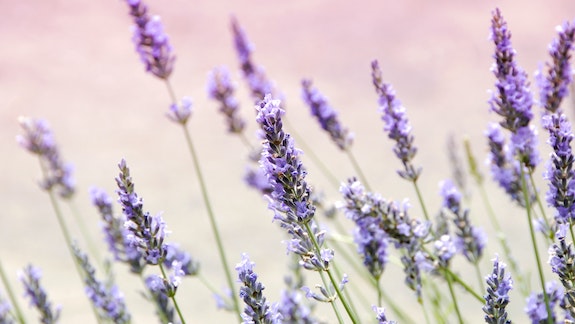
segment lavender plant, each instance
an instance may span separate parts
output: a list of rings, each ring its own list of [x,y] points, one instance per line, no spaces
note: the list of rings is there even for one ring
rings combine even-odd
[[[457,187],[449,179],[440,186],[441,207],[435,219],[431,218],[419,184],[423,168],[414,162],[417,149],[406,109],[397,98],[392,85],[385,82],[377,59],[371,63],[371,78],[376,91],[384,132],[393,142],[393,151],[402,166],[397,175],[413,184],[422,211],[410,209],[409,198],[403,200],[385,199],[366,183],[379,181],[364,172],[351,154],[353,135],[340,121],[336,112],[310,80],[302,81],[302,97],[319,124],[339,149],[347,153],[359,178],[351,177],[344,181],[329,171],[330,163],[322,163],[321,169],[340,187],[339,208],[330,214],[330,222],[342,212],[349,222],[335,231],[326,226],[317,211],[325,206],[318,193],[323,188],[312,186],[301,154],[315,154],[294,133],[298,125],[285,126],[286,114],[282,96],[252,57],[254,47],[235,17],[231,24],[240,71],[248,85],[250,96],[249,108],[255,102],[260,139],[257,150],[245,133],[249,122],[240,117],[231,71],[222,67],[212,70],[208,77],[208,96],[216,102],[225,119],[227,132],[239,135],[259,164],[246,178],[248,185],[257,188],[273,213],[273,219],[285,231],[287,253],[297,261],[288,271],[288,286],[274,302],[254,270],[254,264],[245,253],[235,268],[238,280],[233,280],[198,154],[189,131],[193,106],[191,97],[177,97],[170,82],[175,66],[174,50],[159,16],[152,15],[141,0],[126,0],[134,23],[132,40],[146,71],[166,84],[171,101],[166,112],[168,120],[182,127],[209,220],[227,286],[222,294],[200,275],[199,262],[175,243],[167,242],[167,226],[161,214],[153,215],[143,209],[143,199],[137,194],[127,163],[122,158],[115,181],[121,213],[115,214],[112,199],[102,189],[92,189],[90,195],[100,217],[105,242],[113,263],[122,263],[141,280],[143,295],[153,306],[158,320],[163,323],[186,323],[186,318],[175,297],[187,277],[196,276],[216,297],[216,306],[236,313],[235,321],[246,323],[290,323],[353,322],[395,323],[390,317],[406,323],[415,322],[405,311],[412,311],[410,305],[397,304],[386,297],[388,269],[402,268],[405,285],[414,292],[413,301],[418,303],[426,321],[466,323],[481,317],[488,323],[511,323],[511,318],[520,318],[508,309],[516,282],[525,296],[524,313],[532,323],[573,322],[575,317],[575,235],[573,230],[575,191],[572,148],[573,134],[568,115],[562,108],[573,80],[572,55],[575,38],[575,23],[567,22],[557,28],[557,36],[548,48],[551,60],[534,75],[540,99],[533,99],[529,76],[517,63],[517,54],[511,43],[511,33],[499,8],[492,12],[490,36],[495,46],[492,70],[496,81],[487,106],[500,120],[489,125],[485,134],[488,145],[487,161],[493,179],[526,214],[540,288],[532,291],[514,258],[496,218],[507,211],[493,210],[483,186],[484,178],[468,144],[466,150],[471,175],[477,183],[504,254],[493,259],[492,268],[484,268],[481,261],[487,250],[487,234],[477,226]],[[25,133],[17,138],[21,146],[39,158],[43,176],[39,186],[48,193],[62,230],[98,322],[128,323],[133,319],[121,290],[122,282],[102,281],[96,277],[97,266],[90,262],[90,252],[82,252],[71,238],[79,235],[67,226],[57,199],[71,200],[76,191],[71,165],[64,163],[47,122],[40,119],[23,118],[19,121]],[[61,317],[60,308],[52,306],[40,282],[39,270],[29,265],[21,275],[27,297],[40,312],[41,323],[56,323]],[[555,216],[548,220],[535,179],[540,157],[533,108],[538,105],[541,109],[541,126],[546,132],[551,151],[543,178],[547,186],[546,201]],[[8,293],[8,301],[0,295],[0,323],[26,323],[1,266],[2,285]],[[473,189],[464,189],[463,172],[454,150],[455,140],[450,143],[454,178],[471,200]],[[534,224],[539,224],[548,248],[548,268],[544,268]],[[468,261],[474,268],[479,283],[471,286],[465,267],[457,258]],[[471,299],[485,315],[468,315],[460,306]],[[322,314],[322,303],[330,304],[333,315]],[[545,281],[546,272],[553,273],[559,281]],[[316,273],[321,282],[312,287],[306,282],[318,280],[310,273]],[[258,235],[248,228],[239,228],[242,234]],[[362,277],[370,285],[360,287]]]

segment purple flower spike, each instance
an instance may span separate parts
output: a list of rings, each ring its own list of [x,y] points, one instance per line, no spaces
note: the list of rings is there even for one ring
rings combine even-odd
[[[48,191],[54,189],[63,199],[71,198],[75,192],[75,182],[72,175],[73,168],[71,164],[65,164],[62,160],[52,132],[48,124],[45,120],[20,117],[19,122],[25,134],[17,136],[17,140],[20,145],[31,153],[39,156],[44,171],[44,178],[40,183],[41,188]]]
[[[109,286],[104,284],[96,278],[95,270],[89,261],[87,255],[80,250],[75,244],[72,248],[77,260],[84,272],[85,291],[88,297],[101,318],[114,323],[130,323],[131,317],[126,307],[123,294],[120,291],[116,285]]]
[[[281,294],[281,299],[278,306],[278,310],[282,317],[283,323],[294,323],[311,324],[318,323],[317,319],[313,318],[310,308],[302,302],[302,295],[294,291],[288,291],[284,290]]]
[[[573,169],[573,162],[574,158],[570,144],[574,136],[569,122],[564,114],[553,113],[543,116],[543,122],[544,126],[549,132],[550,136],[548,142],[551,146],[553,150],[544,175],[545,179],[549,181],[549,190],[547,191],[546,198],[548,205],[554,207],[556,211],[555,218],[558,223],[569,223],[569,221],[575,219],[575,173]]]
[[[146,5],[141,0],[125,0],[130,8],[130,14],[133,18],[135,24],[133,27],[133,40],[136,50],[145,66],[147,71],[161,79],[168,79],[172,72],[175,59],[175,55],[173,53],[173,49],[165,32],[159,16],[150,16]]]
[[[310,108],[312,115],[316,117],[322,128],[329,133],[332,139],[340,149],[345,151],[350,148],[353,142],[353,135],[348,129],[343,127],[337,117],[337,113],[328,103],[326,98],[315,88],[313,88],[311,80],[302,80],[302,96],[304,100]]]
[[[117,191],[119,198],[118,200],[122,206],[124,214],[126,218],[126,226],[129,231],[128,237],[129,243],[143,254],[147,263],[155,265],[161,262],[165,259],[167,251],[166,245],[164,241],[167,232],[165,223],[160,215],[153,216],[148,213],[143,211],[143,206],[142,201],[135,192],[129,169],[126,164],[125,160],[122,160],[119,165],[120,173],[116,180],[119,189]]]
[[[487,285],[487,293],[484,297],[486,302],[483,310],[486,314],[484,318],[486,323],[495,324],[508,324],[512,322],[507,317],[508,315],[506,309],[505,309],[509,302],[509,292],[513,287],[513,282],[510,275],[505,273],[506,263],[500,262],[497,256],[493,261],[493,270],[491,274],[485,278]]]
[[[527,299],[527,304],[524,309],[533,324],[547,322],[549,315],[546,308],[543,293],[532,293]],[[558,323],[557,318],[554,310],[555,306],[562,303],[564,292],[563,287],[559,286],[556,281],[546,283],[546,292],[548,296],[550,308],[552,313],[551,318],[553,323]]]
[[[277,323],[282,323],[282,317],[277,308],[277,305],[270,306],[263,294],[264,286],[258,280],[257,274],[253,271],[254,263],[250,261],[248,255],[244,253],[242,256],[242,261],[235,266],[238,273],[239,280],[243,285],[240,289],[239,295],[246,305],[242,314],[243,323],[264,323],[268,324]]]
[[[245,122],[238,114],[239,108],[239,104],[234,95],[235,88],[232,83],[229,71],[224,67],[219,67],[213,69],[208,75],[208,97],[219,102],[220,106],[219,111],[226,116],[226,120],[228,127],[228,132],[241,134],[245,127]]]
[[[383,82],[381,70],[377,61],[372,61],[372,78],[376,91],[379,96],[380,113],[382,113],[382,119],[384,122],[384,131],[388,133],[388,137],[396,142],[394,152],[404,166],[404,170],[397,172],[401,177],[411,181],[416,181],[421,173],[421,168],[415,168],[412,161],[416,154],[417,150],[413,145],[414,138],[411,134],[411,126],[407,118],[406,109],[395,96],[395,92],[391,86]]]
[[[60,306],[53,308],[51,303],[48,299],[47,295],[40,283],[41,273],[40,269],[32,266],[33,265],[28,265],[23,272],[19,274],[21,280],[25,288],[25,294],[30,300],[30,304],[36,308],[40,313],[40,322],[47,324],[57,323],[60,315]]]
[[[175,103],[171,104],[167,116],[171,121],[184,125],[186,124],[192,112],[192,101],[190,97],[183,97],[179,103]]]
[[[275,87],[265,74],[265,70],[260,66],[256,65],[252,60],[251,55],[253,50],[253,46],[248,40],[245,32],[238,22],[236,18],[232,16],[231,24],[236,52],[239,60],[241,69],[244,77],[247,82],[253,99],[256,103],[264,99],[265,95],[270,94],[275,95]]]
[[[537,74],[536,78],[540,91],[540,103],[547,113],[554,113],[558,112],[562,101],[568,95],[569,89],[569,85],[572,81],[573,75],[572,67],[570,63],[571,53],[574,47],[575,35],[575,24],[566,22],[561,26],[557,26],[557,37],[549,47],[549,51],[552,61],[546,63],[547,73],[545,77],[540,69]]]

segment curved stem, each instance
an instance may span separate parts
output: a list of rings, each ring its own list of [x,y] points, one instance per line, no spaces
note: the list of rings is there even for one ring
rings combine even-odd
[[[451,295],[456,314],[458,318],[459,323],[462,324],[464,323],[458,304],[457,299],[455,295],[455,293],[453,289],[453,285],[452,280],[453,282],[452,275],[449,273],[445,272],[444,275],[447,280],[447,282],[450,294]],[[446,268],[447,267],[443,268],[446,269]]]
[[[17,322],[21,324],[25,324],[26,322],[23,316],[23,314],[19,306],[18,300],[16,299],[12,289],[9,281],[2,266],[1,261],[0,263],[0,279],[1,279],[4,286],[9,299],[10,300],[15,312]]]
[[[426,220],[429,221],[430,219],[424,202],[423,198],[416,180],[414,180],[413,183],[417,196],[424,214]]]

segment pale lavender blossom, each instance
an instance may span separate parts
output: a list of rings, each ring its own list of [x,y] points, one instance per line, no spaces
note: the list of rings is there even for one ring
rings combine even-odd
[[[551,62],[546,62],[546,75],[540,68],[536,74],[536,79],[540,92],[540,103],[547,113],[560,113],[560,107],[563,100],[569,94],[569,85],[572,81],[574,71],[573,70],[570,61],[575,39],[575,25],[566,21],[563,25],[557,26],[556,30],[558,35],[549,46],[549,53],[551,57]]]
[[[376,313],[376,320],[377,320],[379,324],[395,324],[398,322],[388,320],[385,314],[385,309],[382,307],[372,306],[372,310]]]
[[[177,244],[171,243],[166,243],[166,248],[167,252],[164,261],[164,266],[168,269],[173,269],[175,266],[179,268],[178,270],[172,270],[176,273],[180,273],[180,269],[184,276],[192,276],[196,275],[199,271],[200,266],[198,261],[193,258],[190,254],[180,248]]]
[[[172,121],[179,124],[184,125],[186,124],[192,112],[192,101],[190,97],[183,97],[179,103],[172,103],[169,108],[167,115],[168,118]]]
[[[152,16],[148,13],[148,7],[140,0],[126,0],[130,10],[130,14],[135,22],[132,28],[133,35],[132,40],[136,48],[136,52],[140,55],[140,59],[144,64],[147,72],[149,72],[161,79],[168,79],[172,72],[175,59],[174,53],[168,37],[164,30],[160,17],[156,15]]]
[[[145,259],[148,264],[156,265],[164,260],[167,252],[166,244],[164,242],[167,232],[166,225],[161,215],[152,216],[149,212],[144,212],[143,209],[142,199],[138,196],[134,190],[134,184],[130,175],[130,171],[124,159],[122,159],[118,166],[120,170],[119,176],[115,179],[118,186],[118,200],[122,206],[122,211],[126,218],[126,226],[129,232],[127,239],[131,245],[137,248],[140,252],[144,254]]]
[[[486,323],[495,324],[508,324],[512,322],[508,318],[506,307],[510,301],[509,294],[510,291],[513,287],[513,281],[509,273],[505,273],[506,263],[500,262],[497,255],[493,260],[493,269],[491,274],[485,277],[487,285],[487,293],[484,297],[485,301],[485,305],[482,309],[486,314],[484,318]]]
[[[270,184],[264,170],[260,168],[247,167],[244,176],[244,180],[247,185],[261,193],[263,195],[269,195],[273,191],[273,187]]]
[[[48,191],[56,190],[60,197],[67,199],[72,197],[75,192],[75,181],[72,175],[73,169],[72,165],[63,162],[52,132],[47,122],[42,119],[36,119],[25,117],[20,117],[19,122],[25,134],[17,136],[17,142],[25,149],[38,156],[44,173],[44,177],[40,183],[41,188]]]
[[[549,132],[549,137],[548,142],[553,150],[550,157],[544,177],[548,182],[549,189],[546,194],[546,200],[548,205],[555,208],[555,220],[560,223],[567,223],[575,219],[575,173],[573,169],[573,162],[574,158],[571,147],[571,142],[574,136],[569,122],[566,115],[562,113],[556,113],[543,115],[543,125]]]
[[[171,300],[165,292],[165,287],[164,280],[162,277],[155,275],[150,275],[146,277],[145,282],[147,288],[150,295],[150,299],[154,302],[155,306],[155,311],[161,323],[169,323],[178,324],[180,323],[177,316],[173,305]]]
[[[30,305],[36,308],[40,314],[40,323],[47,324],[57,323],[59,319],[61,306],[53,307],[47,296],[46,292],[40,283],[41,275],[41,271],[39,268],[29,265],[19,274],[20,279],[24,286],[25,290],[25,296],[30,299]]]
[[[526,300],[527,305],[525,306],[524,310],[533,324],[546,323],[549,316],[545,302],[544,297],[542,293],[532,293]],[[562,304],[564,293],[564,289],[554,281],[546,283],[545,289],[549,299],[549,305],[552,313],[551,314],[552,322],[557,324],[557,317],[555,311],[556,305]]]
[[[562,224],[557,236],[557,240],[549,249],[549,258],[548,262],[551,267],[551,270],[558,276],[561,283],[565,289],[565,295],[563,299],[564,307],[569,312],[570,316],[575,317],[575,253],[573,250],[573,243],[571,242],[567,243],[565,239],[565,233],[569,225],[565,224]]]
[[[382,119],[384,122],[384,131],[387,132],[389,138],[395,141],[394,153],[400,160],[404,166],[404,170],[399,170],[398,173],[401,177],[412,181],[416,181],[421,173],[421,168],[417,168],[413,165],[412,161],[416,154],[417,149],[413,144],[414,138],[411,132],[412,128],[406,114],[406,109],[396,97],[392,86],[383,82],[382,73],[377,60],[372,62],[372,80],[379,98],[379,110],[382,115]]]
[[[244,323],[264,323],[268,324],[273,323],[281,323],[282,317],[277,308],[277,305],[270,305],[267,301],[263,294],[264,286],[258,279],[257,275],[253,270],[254,262],[250,261],[248,255],[244,253],[242,256],[242,261],[235,266],[236,271],[237,269],[239,280],[242,284],[239,294],[241,299],[245,302],[245,308],[241,315]]]
[[[379,279],[383,272],[387,263],[389,254],[388,249],[388,238],[386,233],[381,227],[380,220],[375,218],[367,217],[356,221],[356,227],[354,231],[354,240],[357,246],[357,250],[363,260],[364,265],[375,279]]]
[[[353,134],[346,128],[342,126],[337,116],[337,112],[328,104],[327,100],[317,89],[312,87],[312,81],[307,79],[302,81],[302,95],[303,99],[310,108],[312,115],[315,116],[323,129],[328,132],[331,138],[340,149],[345,151],[350,148],[353,142]]]
[[[239,115],[239,104],[234,95],[235,88],[231,80],[230,73],[227,68],[223,67],[218,67],[209,72],[208,77],[207,90],[209,98],[213,99],[219,103],[219,110],[226,118],[229,133],[235,133],[237,134],[242,133],[245,128],[245,122]]]
[[[448,266],[449,262],[456,253],[457,249],[453,239],[448,235],[443,235],[434,242],[434,252],[438,259],[441,266],[446,267]]]
[[[319,321],[312,316],[311,309],[306,305],[302,301],[301,295],[295,291],[282,290],[280,301],[278,305],[278,310],[282,317],[282,323],[299,324],[310,324],[319,323]]]
[[[115,284],[111,285],[107,285],[96,278],[95,270],[89,261],[88,256],[84,253],[74,244],[72,247],[76,260],[83,270],[83,274],[85,287],[85,292],[98,314],[100,318],[116,323],[130,323],[131,317],[126,307],[123,294]]]
[[[233,34],[235,48],[240,63],[240,67],[242,71],[244,78],[248,84],[251,95],[253,99],[256,103],[263,99],[267,94],[276,95],[275,87],[266,75],[263,67],[257,65],[253,62],[251,57],[254,46],[249,41],[243,28],[239,24],[236,18],[232,16],[231,26]]]

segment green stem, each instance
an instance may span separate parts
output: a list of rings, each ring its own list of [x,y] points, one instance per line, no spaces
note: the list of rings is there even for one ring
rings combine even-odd
[[[79,212],[77,207],[73,200],[67,198],[68,205],[80,230],[81,234],[85,241],[88,246],[89,250],[95,259],[98,264],[102,266],[104,265],[103,259],[102,259],[96,244],[89,232],[84,221],[81,216],[80,212]]]
[[[478,262],[477,260],[474,264],[474,266],[480,289],[482,290],[480,291],[486,291],[483,277],[482,277]]]
[[[451,273],[444,272],[444,275],[447,280],[447,282],[450,294],[451,295],[456,314],[458,318],[460,324],[463,324],[464,322],[460,311],[455,293],[453,289],[453,285],[452,281],[453,281]]]
[[[182,125],[189,150],[193,159],[193,163],[200,186],[203,198],[208,214],[212,230],[217,246],[218,252],[226,277],[228,285],[232,294],[232,299],[234,308],[241,322],[241,312],[236,294],[234,283],[230,270],[220,234],[209,197],[207,189],[196,152],[189,132],[185,125]]]
[[[355,171],[358,175],[361,181],[364,185],[367,190],[371,191],[367,178],[364,174],[355,157],[351,149],[350,149],[345,150],[345,151]]]
[[[544,220],[547,227],[551,229],[548,218],[547,218],[544,207],[540,198],[540,196],[536,190],[534,190],[535,197],[539,208],[541,213],[541,216]],[[536,188],[535,181],[533,177],[533,171],[532,171],[527,174],[529,174],[530,182],[532,188]],[[554,240],[555,233],[551,230],[549,234],[549,238],[551,244]]]
[[[22,324],[26,323],[22,312],[19,306],[18,300],[16,299],[12,289],[9,281],[2,266],[1,261],[0,263],[0,279],[1,279],[4,286],[9,299],[10,299],[12,306],[14,309],[16,317],[18,323]]]
[[[185,320],[178,305],[175,295],[169,296],[172,301],[174,305],[174,307],[182,324],[186,324]],[[160,269],[164,280],[168,281],[169,280],[167,275],[161,262],[159,263],[158,264]]]
[[[413,183],[417,196],[424,214],[426,220],[428,221],[430,220],[423,198],[416,180],[414,180]]]
[[[531,206],[529,194],[525,178],[525,174],[522,168],[521,173],[522,189],[525,202],[525,206],[527,213],[528,222],[532,244],[532,248],[533,248],[539,275],[539,277],[542,289],[547,312],[548,313],[547,320],[549,324],[553,324],[552,315],[551,317],[552,311],[550,306],[549,297],[545,288],[545,281],[542,267],[535,235],[535,231],[533,227],[533,224],[531,212]]]

